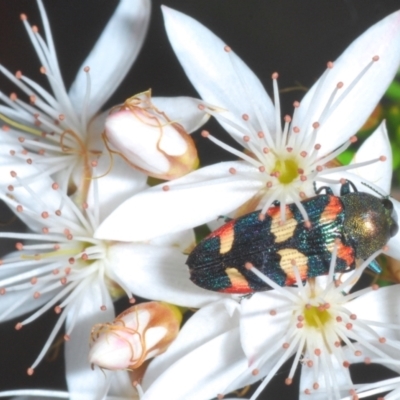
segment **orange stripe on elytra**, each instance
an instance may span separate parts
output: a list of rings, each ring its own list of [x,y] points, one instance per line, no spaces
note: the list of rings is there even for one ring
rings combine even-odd
[[[282,249],[276,252],[282,257],[279,263],[282,270],[285,272],[286,276],[285,285],[289,286],[296,283],[296,277],[293,268],[293,261],[294,261],[299,272],[301,280],[303,281],[307,278],[308,274],[308,257],[304,254],[293,248],[288,248],[286,249]]]
[[[276,206],[268,209],[266,214],[272,218],[279,218],[280,221],[280,217],[281,213],[280,210],[280,206]],[[293,215],[290,210],[289,207],[290,206],[285,206],[285,211],[287,219],[292,217]]]
[[[301,280],[304,281],[307,279],[308,275],[308,265],[304,264],[306,265],[300,265],[298,268],[297,266]],[[294,271],[292,271],[288,274],[287,274],[285,282],[285,286],[289,286],[293,285],[297,283],[295,273],[294,275]]]
[[[253,292],[253,291],[250,287],[246,278],[239,272],[237,268],[232,268],[234,267],[229,268],[229,267],[225,269],[225,271],[231,283],[231,286],[220,291],[221,292],[225,293],[229,293],[244,294]]]
[[[209,234],[208,237],[209,238],[215,237],[223,235],[226,231],[230,231],[232,230],[235,223],[235,220],[232,220],[226,223],[222,226]]]
[[[350,266],[354,263],[355,259],[354,251],[352,247],[344,245],[341,241],[337,240],[336,243],[338,247],[337,248],[337,256],[345,261],[348,266]]]
[[[232,247],[234,239],[234,227],[235,221],[233,220],[227,223],[215,231],[211,233],[208,237],[209,238],[215,237],[219,237],[220,241],[220,248],[219,250],[220,254],[224,254],[230,251]]]
[[[291,210],[289,206],[285,206],[284,213],[285,211],[285,219],[286,220],[282,221],[281,216],[281,211],[280,206],[276,206],[271,208],[267,210],[267,215],[271,218],[270,227],[270,231],[275,237],[275,243],[280,243],[285,241],[293,237],[294,232],[298,224],[297,220],[295,219]]]
[[[321,215],[320,219],[321,223],[335,221],[339,213],[343,211],[343,206],[339,197],[335,196],[331,195],[333,196],[329,196],[329,201]]]

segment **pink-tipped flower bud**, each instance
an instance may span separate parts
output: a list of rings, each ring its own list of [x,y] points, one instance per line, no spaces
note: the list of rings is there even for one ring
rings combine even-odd
[[[92,365],[97,365],[101,368],[112,370],[118,370],[135,369],[139,367],[147,360],[165,351],[178,334],[182,316],[178,308],[172,305],[155,301],[140,304],[130,307],[118,316],[112,323],[98,324],[92,328],[91,337],[91,347],[89,355],[89,360]]]
[[[180,124],[170,120],[166,114],[159,110],[152,104],[150,91],[134,96],[126,101],[123,106],[109,115],[105,125],[105,136],[111,151],[120,155],[132,166],[153,177],[166,180],[177,178],[186,174],[197,168],[199,163],[197,155],[197,151],[192,138]]]

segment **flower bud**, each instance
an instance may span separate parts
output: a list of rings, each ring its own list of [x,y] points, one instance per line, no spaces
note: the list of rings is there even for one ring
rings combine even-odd
[[[148,175],[156,178],[168,180],[180,177],[197,168],[198,164],[197,151],[192,138],[181,125],[170,120],[166,114],[156,108],[151,101],[150,91],[134,96],[127,100],[119,110],[111,113],[106,120],[105,129],[106,139],[111,146],[110,150],[120,155],[132,166],[144,172]]]
[[[140,304],[130,307],[118,316],[112,323],[98,324],[92,328],[91,337],[91,347],[89,355],[89,362],[108,370],[135,369],[141,366],[143,362],[165,351],[178,334],[182,316],[178,308],[169,304],[154,301]]]

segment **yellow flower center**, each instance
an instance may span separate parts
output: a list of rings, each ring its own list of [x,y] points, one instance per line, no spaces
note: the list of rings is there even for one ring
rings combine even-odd
[[[280,159],[277,159],[275,165],[273,169],[273,173],[277,174],[277,177],[280,183],[284,184],[288,184],[298,177],[299,173],[298,172],[298,166],[297,162],[293,159],[289,158],[284,160]]]
[[[322,309],[318,307],[313,306],[309,307],[304,308],[304,316],[306,324],[311,327],[320,328],[329,321],[330,321],[332,317],[330,313],[325,309]]]

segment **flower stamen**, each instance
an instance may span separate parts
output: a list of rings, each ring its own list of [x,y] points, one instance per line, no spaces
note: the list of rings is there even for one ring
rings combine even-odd
[[[357,297],[364,295],[368,291],[376,290],[374,287],[347,295],[343,288],[354,285],[362,272],[382,249],[363,262],[359,269],[351,273],[344,282],[337,285],[334,276],[339,244],[335,242],[328,277],[328,282],[322,289],[318,284],[317,279],[309,280],[304,286],[295,259],[291,263],[298,288],[288,287],[281,287],[272,281],[250,263],[246,263],[245,267],[278,292],[275,295],[287,300],[287,306],[283,302],[280,308],[268,309],[268,302],[265,303],[267,308],[263,318],[272,318],[276,315],[280,315],[281,320],[286,312],[288,325],[285,329],[286,333],[276,346],[269,347],[255,362],[252,355],[252,369],[262,370],[263,364],[272,357],[278,361],[272,371],[268,373],[250,400],[255,400],[282,364],[295,354],[294,360],[284,383],[290,384],[300,361],[309,368],[313,368],[314,383],[311,388],[306,388],[305,392],[310,394],[320,388],[320,380],[322,376],[330,398],[341,399],[337,376],[338,372],[333,359],[337,359],[336,365],[342,366],[341,372],[347,381],[350,390],[354,390],[349,371],[350,362],[346,358],[342,349],[342,343],[348,346],[359,357],[362,353],[357,348],[357,342],[381,359],[388,357],[377,345],[381,345],[396,347],[397,343],[384,337],[373,328],[375,322],[366,320],[348,309],[346,305]],[[247,306],[249,314],[244,314],[243,324],[247,323],[247,318],[252,318],[251,309]],[[243,300],[249,304],[260,294],[256,294],[251,299]],[[395,323],[393,329],[400,329]]]

